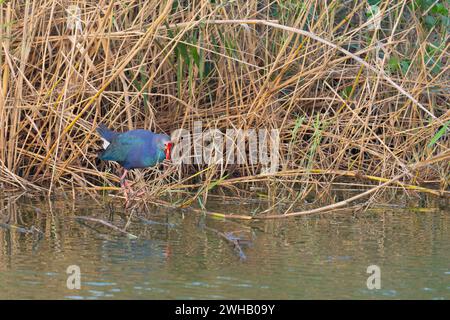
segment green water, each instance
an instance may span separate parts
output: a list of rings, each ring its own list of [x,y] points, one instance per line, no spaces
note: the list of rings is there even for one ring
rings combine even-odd
[[[150,208],[138,214],[159,224],[134,219],[127,230],[139,238],[130,239],[98,224],[74,219],[75,216],[90,216],[106,220],[122,227],[126,222],[120,208],[93,201],[24,201],[4,198],[1,202],[0,227],[0,298],[7,299],[242,299],[450,299],[450,213],[447,204],[430,205],[425,209],[407,209],[399,207],[379,209],[356,215],[349,212],[309,216],[289,220],[245,223],[206,218],[191,211],[182,212]],[[225,212],[246,213],[256,205],[217,202],[209,204],[211,208]],[[368,290],[366,282],[369,275],[366,268],[370,265],[378,265],[381,271],[381,289]],[[67,269],[70,265],[78,265],[81,272],[81,289],[67,289]],[[233,235],[241,240],[242,258],[230,242],[220,235]],[[36,229],[32,234],[22,229],[12,228],[4,224]]]

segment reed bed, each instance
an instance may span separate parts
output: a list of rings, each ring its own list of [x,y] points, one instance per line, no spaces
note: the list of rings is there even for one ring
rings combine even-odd
[[[391,187],[448,196],[450,147],[448,133],[450,119],[449,32],[448,1],[335,1],[272,1],[260,0],[238,1],[160,1],[156,0],[98,1],[2,0],[0,4],[1,72],[0,108],[0,180],[5,190],[18,189],[50,193],[60,190],[72,190],[75,197],[79,193],[113,192],[118,189],[117,167],[97,161],[97,153],[101,144],[95,129],[100,122],[118,131],[139,128],[168,133],[181,128],[191,131],[196,121],[202,121],[204,129],[278,129],[280,133],[280,168],[273,174],[261,174],[261,165],[247,163],[231,166],[186,164],[135,172],[133,178],[151,199],[165,195],[184,195],[177,205],[186,206],[196,201],[203,205],[212,191],[262,195],[276,202],[280,200],[296,204],[311,194],[327,194],[332,186],[346,176],[348,184],[375,183],[377,192]]]

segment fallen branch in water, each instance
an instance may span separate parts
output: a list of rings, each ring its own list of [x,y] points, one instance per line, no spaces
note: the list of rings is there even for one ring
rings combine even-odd
[[[200,213],[211,216],[221,218],[228,218],[244,220],[250,220],[255,219],[251,216],[245,215],[229,214],[225,214],[214,212],[209,211],[202,209],[193,208],[189,207],[188,209],[195,212]]]
[[[238,253],[240,260],[246,260],[247,258],[240,244],[239,243],[239,239],[236,238],[227,233],[224,233],[209,227],[205,226],[202,227],[209,231],[210,231],[215,233],[226,240],[228,242],[232,244],[236,252]]]
[[[158,222],[159,221],[149,220],[144,218],[140,216],[137,216],[137,219],[141,221],[143,224],[150,225],[161,225],[166,226],[170,228],[172,228],[176,227],[176,225],[172,223]]]
[[[75,219],[82,220],[90,221],[99,223],[104,225],[120,233],[125,234],[128,238],[133,239],[137,239],[138,237],[114,225],[108,222],[101,219],[83,216],[76,216]]]
[[[270,215],[255,217],[258,219],[274,219],[292,217],[317,213],[322,213],[327,212],[344,207],[357,200],[365,197],[385,187],[390,184],[395,182],[405,175],[407,173],[404,173],[380,185],[354,196],[339,202],[329,205],[313,209],[303,211],[295,212],[279,215]]]
[[[255,217],[258,219],[276,219],[283,218],[292,217],[311,214],[318,213],[322,213],[341,208],[357,200],[368,196],[391,184],[396,183],[400,179],[408,173],[403,171],[403,173],[373,188],[354,196],[339,202],[329,205],[314,209],[296,212],[289,213],[281,215],[268,215],[260,217]],[[443,159],[447,159],[450,154],[445,152],[443,155],[439,155],[431,159],[421,162],[419,162],[409,167],[414,170],[426,166],[435,161],[440,161]]]
[[[0,227],[1,227],[8,230],[14,230],[20,233],[28,234],[32,234],[36,233],[40,236],[44,235],[43,234],[43,232],[34,226],[28,229],[23,227],[18,226],[5,223],[0,223]]]

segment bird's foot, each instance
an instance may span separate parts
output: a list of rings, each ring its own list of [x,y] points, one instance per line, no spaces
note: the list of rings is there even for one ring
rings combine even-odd
[[[142,196],[144,193],[145,195],[145,191],[134,191],[128,183],[124,183],[122,186],[125,198],[125,208],[128,208],[130,203],[134,198]]]
[[[123,188],[123,191],[125,199],[125,208],[127,208],[129,204],[129,190],[128,190],[125,188]]]
[[[130,196],[129,196],[132,192],[131,188],[130,187],[125,179],[121,179],[121,188],[123,192],[125,199],[125,207],[126,209],[129,205],[130,200]]]
[[[122,176],[120,178],[120,183],[121,187],[123,190],[125,198],[125,208],[128,208],[130,202],[130,198],[129,195],[133,193],[133,191],[128,183],[126,179],[126,176],[128,172],[128,170],[124,169]]]

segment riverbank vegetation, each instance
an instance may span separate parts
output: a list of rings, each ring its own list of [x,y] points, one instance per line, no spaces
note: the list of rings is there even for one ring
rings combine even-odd
[[[310,195],[327,194],[331,186],[360,187],[375,186],[354,200],[394,187],[415,193],[422,192],[448,197],[450,146],[448,132],[450,123],[449,28],[449,1],[407,0],[260,1],[168,1],[164,0],[90,1],[4,0],[0,2],[1,74],[0,107],[0,180],[4,190],[45,191],[72,190],[74,194],[118,191],[117,167],[101,163],[96,159],[101,143],[95,129],[100,122],[118,131],[139,128],[168,133],[181,128],[191,131],[196,121],[202,121],[204,129],[278,129],[280,133],[280,166],[276,173],[261,174],[261,164],[221,165],[170,165],[164,170],[151,169],[133,174],[136,185],[146,190],[147,199],[171,196],[169,203],[176,206],[187,206],[194,202],[203,206],[210,192],[239,193],[288,202],[287,212]]]

